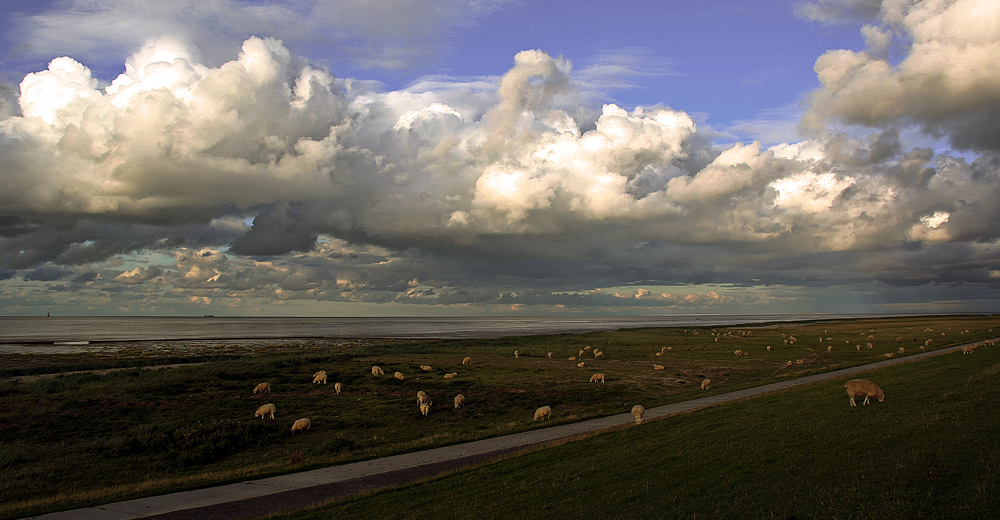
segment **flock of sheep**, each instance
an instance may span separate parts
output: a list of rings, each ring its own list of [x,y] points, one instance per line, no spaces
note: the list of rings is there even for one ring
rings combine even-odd
[[[868,380],[856,379],[846,382],[845,388],[850,399],[850,406],[856,407],[855,398],[864,397],[863,405],[869,404],[871,397],[883,403],[886,396],[878,385]],[[602,351],[587,346],[578,351],[577,355],[568,357],[569,361],[578,361],[577,366],[581,368],[587,366],[584,357],[589,351],[595,360],[601,359],[604,355]],[[425,417],[429,414],[434,403],[425,391],[421,390],[416,393],[416,399],[419,412]],[[272,402],[257,407],[254,417],[275,419],[276,407]],[[309,431],[312,422],[307,418],[301,418],[294,421],[291,428],[292,434]],[[533,421],[546,420],[552,418],[552,406],[541,406],[535,410]],[[630,411],[636,423],[641,423],[645,410],[642,405],[637,404]],[[323,369],[313,375],[313,384],[327,384],[327,374]],[[271,385],[265,381],[254,388],[253,394],[270,394]],[[453,405],[456,410],[465,406],[466,398],[462,393],[454,396]],[[589,382],[605,383],[606,379],[605,373],[595,373],[590,376]],[[700,385],[700,390],[710,390],[713,380],[704,377]],[[798,340],[793,336],[781,335],[785,345],[794,345]],[[382,376],[386,373],[380,366],[371,366],[372,376]],[[718,334],[713,330],[711,334],[717,343],[723,337],[733,337],[735,333]],[[673,347],[663,347],[653,354],[657,357],[665,356]],[[963,355],[972,354],[976,346],[971,345],[962,347]],[[737,357],[750,355],[742,349],[738,349],[733,352]],[[342,382],[335,382],[334,387],[337,394],[342,393]],[[392,377],[403,382],[406,376],[397,371]],[[472,357],[465,357],[461,365],[468,366],[472,364]],[[421,364],[420,369],[426,372],[433,372],[433,367]],[[442,376],[448,380],[458,376],[455,371]],[[930,338],[918,349],[922,351],[933,342]],[[752,336],[752,331],[736,332],[735,335]],[[871,340],[875,338],[875,330],[870,330],[866,339]],[[664,365],[654,363],[653,370],[664,370]],[[900,346],[895,353],[904,354],[906,349]],[[513,353],[515,360],[522,354],[516,349]],[[828,344],[826,350],[832,353],[834,345]],[[983,345],[993,345],[993,341],[985,340]],[[871,342],[867,342],[867,348],[875,348]],[[892,357],[894,353],[890,351],[884,357]],[[825,337],[826,343],[834,340],[830,337]],[[897,343],[902,343],[902,337],[896,337]],[[819,342],[824,343],[824,336],[819,336]],[[862,347],[859,342],[855,348],[860,351]],[[803,364],[805,360],[799,359],[796,364]],[[554,353],[548,352],[547,357],[552,358]],[[771,346],[767,346],[766,350],[771,352]],[[785,366],[794,364],[789,360]],[[697,335],[698,331],[691,333]]]

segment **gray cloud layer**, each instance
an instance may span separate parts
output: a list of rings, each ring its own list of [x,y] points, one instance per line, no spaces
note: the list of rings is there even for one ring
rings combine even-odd
[[[233,59],[205,58],[187,35],[161,37],[145,43],[127,60],[124,74],[104,84],[77,60],[61,57],[26,77],[0,110],[0,296],[12,308],[41,282],[95,304],[145,310],[214,302],[243,306],[311,301],[490,306],[691,309],[838,310],[794,288],[838,285],[844,294],[870,283],[881,284],[883,303],[893,304],[894,290],[918,285],[938,299],[960,294],[990,299],[1000,278],[998,232],[1000,153],[1000,22],[1000,5],[983,0],[888,2],[878,10],[879,24],[868,25],[869,51],[829,51],[815,62],[822,88],[813,93],[802,125],[810,139],[764,148],[756,142],[718,148],[687,113],[662,106],[629,108],[591,103],[605,76],[594,68],[577,75],[568,60],[534,50],[522,51],[499,79],[427,78],[403,90],[385,91],[362,81],[339,78],[289,51],[279,39],[251,37]],[[975,153],[972,160],[901,146],[900,128],[914,124]],[[220,8],[280,26],[296,15],[278,11],[265,18],[224,1],[187,6],[203,18]],[[871,11],[872,4],[825,1],[804,6],[815,17]],[[739,292],[669,290],[661,287],[708,283],[747,287]],[[883,51],[895,39],[906,42],[904,58],[891,64]],[[829,130],[846,123],[870,129],[859,133]],[[44,20],[55,35],[60,17]],[[134,12],[139,3],[120,2]]]

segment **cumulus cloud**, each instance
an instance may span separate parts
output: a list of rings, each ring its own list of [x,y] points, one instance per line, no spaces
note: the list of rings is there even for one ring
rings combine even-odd
[[[997,283],[1000,155],[985,148],[974,161],[902,146],[898,127],[909,120],[939,132],[991,98],[939,84],[938,95],[956,98],[933,110],[917,106],[929,87],[906,77],[921,40],[915,37],[911,55],[895,66],[873,53],[832,52],[816,62],[821,82],[805,117],[814,130],[810,139],[769,145],[754,141],[717,147],[689,114],[663,105],[627,108],[611,103],[591,103],[594,69],[576,73],[569,59],[534,50],[520,51],[502,76],[481,78],[424,78],[403,89],[388,92],[374,83],[343,78],[289,51],[281,40],[249,37],[230,58],[215,63],[185,37],[163,37],[143,43],[111,82],[100,82],[84,63],[62,56],[22,80],[16,106],[0,120],[0,267],[8,300],[15,280],[33,287],[52,282],[110,294],[129,293],[148,310],[171,301],[194,305],[315,301],[531,308],[541,306],[658,308],[718,311],[742,306],[791,306],[803,296],[751,289],[766,285],[955,283],[954,265],[978,284]],[[889,34],[908,28],[912,34],[967,0],[959,0],[933,12],[916,5],[883,15],[887,29],[869,29],[870,46],[884,48]],[[877,126],[868,136],[828,130],[831,118]],[[706,283],[746,288],[739,294],[716,288],[699,292],[657,288]],[[975,263],[959,259],[974,250]],[[889,82],[877,90],[873,77]]]
[[[823,128],[830,120],[874,127],[884,127],[903,124],[917,124],[930,134],[948,137],[955,149],[1000,151],[1000,78],[994,72],[1000,65],[1000,4],[990,0],[951,0],[945,1],[909,0],[880,3],[878,13],[878,25],[867,25],[862,29],[870,48],[864,51],[835,50],[825,53],[816,61],[815,69],[822,87],[813,93],[809,109],[802,123],[808,128]],[[904,47],[902,60],[892,62],[885,53],[892,40]],[[825,6],[835,5],[872,8],[876,2],[821,2]]]

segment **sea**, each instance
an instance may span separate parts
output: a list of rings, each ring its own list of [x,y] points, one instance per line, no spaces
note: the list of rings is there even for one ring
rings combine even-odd
[[[236,340],[282,338],[407,338],[411,339],[450,338],[489,338],[540,334],[593,332],[627,328],[717,326],[803,321],[874,316],[870,314],[769,314],[762,315],[587,316],[501,317],[221,317],[208,316],[188,317],[64,317],[0,317],[0,346],[65,345],[107,342],[201,340]]]

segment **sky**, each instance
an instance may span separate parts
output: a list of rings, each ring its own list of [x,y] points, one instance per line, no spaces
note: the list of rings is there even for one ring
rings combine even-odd
[[[107,315],[406,316],[997,312],[1000,297],[1000,3],[993,0],[722,0],[688,1],[371,0],[3,0],[0,11],[0,315]]]

